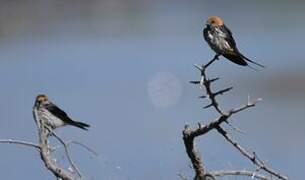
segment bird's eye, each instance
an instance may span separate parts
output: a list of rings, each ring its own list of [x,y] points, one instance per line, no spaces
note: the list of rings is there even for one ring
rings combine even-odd
[[[216,22],[213,20],[212,19],[211,24],[214,24]]]

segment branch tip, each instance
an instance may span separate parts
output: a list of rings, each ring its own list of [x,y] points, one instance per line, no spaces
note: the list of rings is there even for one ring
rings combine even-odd
[[[209,80],[208,79],[209,83],[211,83],[220,79],[221,78],[216,77],[218,78],[214,78]]]
[[[209,108],[213,106],[213,103],[212,103],[208,105],[203,107],[203,109],[205,109]]]
[[[204,70],[203,66],[200,66],[196,64],[194,64],[195,68],[197,68],[199,71],[203,71]]]
[[[189,83],[195,84],[199,84],[201,82],[199,81],[189,81]]]
[[[217,92],[213,94],[214,96],[221,95],[222,95],[227,92],[233,89],[233,87],[229,87],[229,88],[224,89]]]
[[[207,96],[206,95],[202,95],[202,96],[197,97],[203,99],[207,98]]]

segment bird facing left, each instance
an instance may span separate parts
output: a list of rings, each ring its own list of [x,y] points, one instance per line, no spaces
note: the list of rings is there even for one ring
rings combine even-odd
[[[34,104],[33,111],[34,116],[38,116],[34,118],[41,121],[45,124],[52,129],[55,129],[66,125],[70,125],[86,130],[91,126],[87,124],[82,122],[72,120],[66,113],[50,101],[48,97],[43,94],[41,94],[37,96]]]

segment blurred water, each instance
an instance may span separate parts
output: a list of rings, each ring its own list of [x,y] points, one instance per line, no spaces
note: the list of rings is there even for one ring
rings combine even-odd
[[[36,141],[36,130],[31,111],[35,96],[39,93],[46,93],[57,104],[69,113],[74,118],[93,125],[89,132],[67,127],[57,130],[59,134],[68,139],[75,139],[89,145],[100,153],[99,157],[93,157],[80,147],[73,146],[74,158],[89,179],[107,179],[111,180],[138,179],[178,179],[177,172],[183,172],[191,178],[193,173],[188,167],[189,163],[182,143],[181,132],[185,123],[195,124],[199,121],[206,121],[214,117],[212,112],[200,109],[205,105],[196,98],[201,94],[197,87],[187,82],[199,77],[192,65],[206,62],[214,55],[202,39],[201,31],[202,25],[207,16],[216,14],[223,17],[231,29],[242,52],[268,67],[265,71],[255,72],[247,68],[242,68],[222,59],[210,69],[211,76],[220,76],[222,80],[215,84],[215,88],[234,86],[235,90],[221,99],[222,104],[227,108],[234,107],[246,101],[249,93],[252,98],[261,97],[265,100],[255,108],[234,117],[234,123],[246,131],[246,135],[233,134],[246,145],[254,149],[268,164],[294,179],[302,179],[303,175],[305,145],[303,141],[305,136],[304,125],[305,85],[303,40],[304,24],[300,23],[305,14],[303,2],[287,3],[283,1],[239,1],[235,3],[224,1],[99,1],[38,2],[1,1],[1,10],[0,73],[1,89],[0,98],[1,138],[17,138]],[[19,179],[25,177],[35,179],[53,179],[52,175],[46,171],[36,152],[30,149],[1,144],[2,158],[0,165],[3,179]],[[215,132],[199,140],[198,145],[209,170],[254,168],[220,137]],[[32,166],[23,166],[30,162]]]

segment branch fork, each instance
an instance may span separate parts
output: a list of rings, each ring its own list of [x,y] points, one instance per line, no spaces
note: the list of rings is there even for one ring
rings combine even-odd
[[[97,156],[96,152],[87,146],[79,142],[75,141],[70,141],[66,142],[61,138],[41,120],[35,118],[39,116],[34,116],[37,127],[39,139],[39,143],[37,144],[31,142],[19,140],[7,139],[0,140],[0,143],[13,144],[34,148],[39,152],[42,160],[47,169],[54,174],[57,179],[66,180],[74,180],[78,179],[82,180],[86,178],[81,172],[74,162],[71,156],[68,148],[70,144],[76,144],[81,146],[93,154]],[[49,139],[51,136],[55,137],[60,143],[64,148],[66,156],[69,162],[71,167],[67,170],[57,164],[56,161],[52,156],[52,152],[53,152],[58,148],[52,147],[49,143]]]
[[[234,88],[232,87],[227,88],[214,92],[212,89],[211,84],[220,79],[216,78],[208,79],[206,72],[207,68],[214,62],[219,58],[217,54],[213,59],[205,65],[200,66],[195,64],[194,67],[200,71],[200,81],[190,81],[190,83],[199,85],[201,89],[205,90],[205,95],[200,96],[198,98],[207,99],[211,102],[203,108],[205,109],[213,107],[219,115],[216,119],[205,125],[198,123],[198,127],[193,129],[188,125],[186,125],[183,131],[183,139],[186,151],[187,154],[191,161],[195,174],[194,180],[214,180],[218,177],[225,176],[247,176],[253,178],[264,180],[269,180],[272,179],[263,174],[259,174],[259,171],[263,171],[268,174],[279,179],[288,180],[288,177],[285,176],[266,166],[264,162],[259,159],[255,152],[251,153],[244,148],[228,134],[229,133],[220,126],[224,122],[228,123],[229,125],[233,127],[229,122],[229,118],[233,115],[252,107],[254,107],[258,102],[262,100],[261,98],[251,101],[249,96],[247,103],[236,108],[232,108],[231,110],[227,111],[222,110],[216,98],[218,96],[228,92]],[[252,171],[241,170],[237,171],[222,171],[208,172],[205,168],[200,152],[196,149],[195,144],[195,138],[203,135],[211,131],[211,130],[215,130],[221,135],[238,150],[241,154],[252,162],[256,167],[256,171],[252,172]]]

